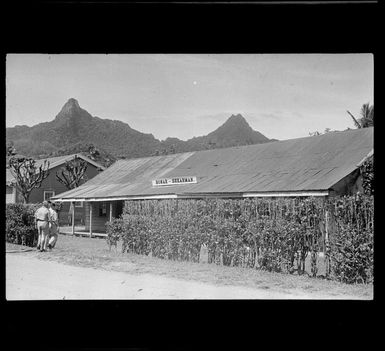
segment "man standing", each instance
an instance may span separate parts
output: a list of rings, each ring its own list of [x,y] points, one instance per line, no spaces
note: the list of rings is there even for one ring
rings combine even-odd
[[[55,204],[50,201],[49,202],[49,206],[50,204],[49,211],[49,235],[48,248],[51,250],[55,245],[58,238],[58,225],[59,227],[58,219],[58,215],[56,211],[56,207]]]
[[[42,251],[46,251],[48,242],[49,228],[49,213],[48,206],[49,206],[47,201],[43,201],[43,205],[39,208],[37,210],[35,213],[35,225],[38,231],[38,238],[37,249],[42,252]]]

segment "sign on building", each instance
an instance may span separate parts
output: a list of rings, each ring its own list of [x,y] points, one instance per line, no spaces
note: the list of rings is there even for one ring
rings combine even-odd
[[[186,177],[181,177],[165,178],[152,180],[152,185],[155,186],[164,186],[177,185],[192,184],[197,183],[197,177],[195,176],[184,176]]]

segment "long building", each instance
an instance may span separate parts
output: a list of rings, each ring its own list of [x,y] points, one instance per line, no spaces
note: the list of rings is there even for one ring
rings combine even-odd
[[[330,196],[351,194],[362,190],[362,178],[360,174],[360,165],[374,154],[373,145],[373,127],[339,132],[331,132],[321,135],[253,145],[133,159],[119,161],[80,187],[53,197],[54,201],[71,202],[85,202],[86,214],[86,228],[89,232],[105,230],[105,222],[120,215],[126,200],[157,199],[229,198],[267,197]]]

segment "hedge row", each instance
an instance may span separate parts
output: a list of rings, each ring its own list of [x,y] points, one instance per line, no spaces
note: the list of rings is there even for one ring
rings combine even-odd
[[[325,251],[326,259],[330,257],[331,277],[344,282],[371,282],[373,278],[373,197],[365,196],[356,196],[325,200],[317,198],[272,199],[200,200],[162,200],[126,201],[123,216],[107,223],[107,241],[110,246],[122,241],[122,251],[148,255],[151,251],[153,256],[166,259],[199,262],[202,246],[207,248],[209,263],[264,269],[270,271],[292,273],[296,271],[300,274],[304,272],[306,258],[310,253],[311,263],[311,275],[316,276],[318,271],[317,262],[318,251]],[[326,212],[328,213],[327,228],[330,240],[325,243],[326,223]]]
[[[17,203],[13,204],[6,204],[6,242],[22,245],[31,246],[31,247],[36,246],[37,242],[37,231],[34,224],[34,214],[37,209],[42,205],[40,204],[30,204]]]
[[[332,268],[334,274],[340,281],[347,282],[357,282],[364,283],[373,281],[374,251],[374,200],[373,196],[358,196],[339,199],[334,202],[331,207],[332,220],[331,227],[331,243],[330,252]]]

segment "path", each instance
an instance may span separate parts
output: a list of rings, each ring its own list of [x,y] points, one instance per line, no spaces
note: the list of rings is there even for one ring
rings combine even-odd
[[[93,268],[77,267],[50,261],[45,261],[19,254],[6,254],[6,300],[27,300],[96,299],[202,299],[294,299],[335,298],[335,296],[308,294],[301,292],[292,294],[276,291],[235,286],[217,286],[213,284],[186,281],[154,275],[146,274],[137,275],[120,272],[102,270]]]

